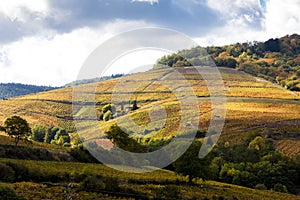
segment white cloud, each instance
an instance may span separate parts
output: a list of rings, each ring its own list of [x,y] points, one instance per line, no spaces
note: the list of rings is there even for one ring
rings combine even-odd
[[[278,0],[269,0],[267,1],[266,2],[266,17],[265,22],[266,30],[270,36],[275,37],[283,36],[283,35],[296,33],[300,33],[300,0],[288,0],[284,1]]]
[[[261,5],[259,0],[234,0],[236,1],[228,0],[222,0],[218,1],[212,0],[207,0],[207,5],[212,9],[218,12],[220,15],[224,20],[227,24],[233,23],[237,26],[244,25],[242,26],[247,25],[251,26],[252,25],[257,26],[261,25],[262,13],[263,9]]]
[[[97,47],[100,43],[118,33],[136,28],[150,26],[151,19],[149,18],[147,23],[142,21],[116,20],[112,22],[102,21],[99,17],[99,22],[107,25],[94,25],[98,22],[93,23],[93,27],[74,26],[73,30],[69,32],[58,34],[60,28],[47,24],[49,18],[56,23],[61,24],[76,21],[76,18],[69,17],[71,10],[62,12],[58,9],[56,10],[49,7],[48,0],[14,0],[4,1],[0,1],[0,17],[12,22],[16,21],[20,22],[10,30],[17,27],[21,35],[13,39],[17,41],[0,46],[0,70],[1,78],[0,82],[17,82],[50,85],[61,85],[74,80],[82,64],[92,50]],[[172,3],[180,6],[188,12],[194,12],[195,4],[199,4],[207,3],[208,7],[212,9],[224,23],[217,27],[212,26],[209,30],[203,37],[194,39],[202,46],[215,45],[224,45],[239,42],[254,41],[252,40],[262,41],[272,38],[294,33],[300,33],[300,0],[267,0],[265,3],[266,9],[262,8],[259,0],[193,0],[189,1],[177,0],[171,0]],[[132,0],[132,2],[143,2],[152,4],[159,3],[159,0]],[[151,55],[148,60],[153,60],[156,54],[147,52]],[[127,59],[121,61],[128,65],[132,65]],[[134,55],[142,60],[145,59],[140,55]],[[169,22],[163,26],[167,27],[173,23]],[[191,33],[186,32],[187,36]],[[11,35],[15,34],[11,31]],[[186,26],[193,26],[189,24]]]
[[[241,12],[239,11],[246,10],[251,11],[256,10],[261,8],[259,0],[233,0],[235,1],[229,0],[221,0],[217,1],[213,0],[207,0],[207,5],[211,8],[219,12],[225,16],[230,17],[235,16],[241,14]]]
[[[226,22],[223,26],[213,29],[204,36],[200,38],[196,38],[196,40],[201,46],[216,45],[224,45],[238,42],[257,41],[264,41],[270,38],[281,37],[287,35],[287,34],[300,33],[300,0],[288,0],[284,1],[278,0],[270,0],[266,1],[266,8],[263,13],[264,8],[261,7],[259,1],[253,0],[244,0],[246,1],[239,0],[235,1],[225,0],[219,1],[207,0],[208,6],[215,10],[224,18]],[[253,26],[251,25],[254,23],[258,23]]]
[[[51,31],[44,31],[44,33],[37,36],[26,37],[21,40],[5,45],[0,48],[0,66],[1,82],[18,82],[34,84],[53,85],[59,86],[69,82],[75,80],[82,64],[89,54],[100,44],[107,39],[120,32],[136,28],[148,26],[145,22],[139,21],[131,21],[117,20],[102,27],[92,28],[81,28],[65,34],[57,34]]]
[[[33,0],[10,0],[6,1],[1,1],[0,4],[0,13],[7,17],[11,20],[17,20],[23,22],[28,20],[28,13],[25,12],[31,12],[36,14],[36,15],[41,17],[46,16],[49,10],[47,0],[37,0],[39,1]]]
[[[158,1],[160,0],[132,0],[132,2],[143,2],[150,3],[152,5],[160,2]]]

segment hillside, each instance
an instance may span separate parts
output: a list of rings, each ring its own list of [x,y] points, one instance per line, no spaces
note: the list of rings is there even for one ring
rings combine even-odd
[[[291,92],[272,83],[233,69],[225,68],[219,68],[225,85],[227,98],[227,111],[225,125],[221,137],[221,141],[229,141],[233,143],[242,139],[254,132],[271,133],[279,149],[292,156],[300,152],[299,144],[300,110],[299,92]],[[151,106],[158,103],[168,108],[167,110],[169,119],[164,129],[152,137],[154,139],[168,138],[176,134],[176,129],[178,110],[178,103],[171,92],[163,92],[164,88],[157,84],[155,80],[160,79],[167,82],[172,82],[172,77],[168,77],[169,69],[158,69],[147,72],[130,75],[98,83],[96,96],[97,110],[101,110],[104,105],[110,102],[111,94],[114,85],[123,78],[124,88],[133,88],[139,82],[147,84],[152,83],[146,89],[142,87],[138,90],[135,97],[138,103],[139,109],[133,112],[128,113],[135,122],[141,125],[149,122],[149,115],[147,114]],[[65,127],[70,134],[76,130],[72,120],[62,118],[72,116],[72,88],[63,88],[61,89],[43,92],[10,99],[6,101],[0,101],[0,123],[3,123],[6,118],[12,115],[19,115],[28,120],[31,126],[38,124],[49,127],[58,126]],[[190,82],[195,92],[199,99],[200,112],[201,116],[199,129],[204,131],[207,130],[211,115],[211,107],[208,90],[203,79],[194,80],[193,73],[189,68],[180,68]],[[99,136],[96,130],[89,129],[86,134],[81,135],[87,139],[91,139]],[[113,119],[107,122],[98,121],[105,131],[113,123]],[[88,115],[89,105],[86,108],[78,111],[77,115],[80,116]],[[149,127],[148,134],[155,133],[154,128]],[[85,86],[93,89],[93,83]],[[126,119],[126,116],[120,116],[118,120]],[[175,82],[179,87],[182,82]],[[123,94],[117,95],[122,99]],[[160,78],[165,76],[165,80]]]
[[[277,182],[284,183],[282,192],[286,192],[286,185],[289,191],[297,195],[298,191],[296,176],[299,163],[296,156],[300,154],[300,93],[290,91],[276,84],[234,69],[219,67],[219,71],[224,82],[227,99],[226,106],[226,120],[218,145],[212,152],[215,157],[213,161],[217,169],[210,166],[221,177],[216,176],[213,180],[237,184],[233,185],[212,181],[203,182],[197,179],[194,186],[186,185],[187,178],[170,171],[164,170],[143,174],[133,174],[116,171],[99,164],[93,164],[70,162],[52,162],[66,160],[75,161],[82,157],[81,153],[71,154],[71,149],[64,147],[54,148],[53,144],[35,143],[30,147],[25,147],[13,148],[1,135],[1,152],[0,167],[13,166],[26,171],[30,178],[25,176],[13,183],[5,184],[29,199],[35,197],[58,199],[64,199],[68,195],[75,199],[79,199],[78,195],[86,197],[107,199],[136,197],[141,198],[164,198],[172,193],[178,198],[191,199],[195,198],[220,199],[293,199],[300,199],[294,195],[279,193],[273,191]],[[200,109],[199,113],[189,112],[189,116],[200,115],[199,121],[191,121],[192,125],[197,126],[201,133],[206,133],[212,114],[212,106],[208,89],[206,84],[209,79],[214,80],[214,76],[207,76],[205,81],[202,76],[198,75],[193,67],[178,67],[174,68],[161,68],[108,80],[102,82],[76,86],[74,90],[83,95],[81,99],[73,99],[73,88],[69,87],[22,96],[0,101],[0,125],[8,117],[12,115],[20,115],[28,121],[30,126],[41,125],[48,127],[60,126],[66,129],[68,133],[76,132],[73,119],[79,119],[77,126],[85,128],[80,133],[80,137],[84,138],[86,145],[95,144],[104,145],[109,142],[102,139],[103,133],[96,127],[91,125],[89,120],[93,113],[94,108],[91,101],[95,100],[96,106],[96,114],[100,118],[103,107],[110,103],[114,92],[114,103],[118,112],[122,111],[122,106],[129,92],[134,88],[135,94],[130,98],[136,101],[139,109],[125,113],[107,121],[99,120],[97,124],[106,132],[116,120],[125,126],[130,126],[128,119],[130,118],[141,127],[134,129],[136,137],[147,136],[139,141],[143,144],[158,144],[179,134],[186,134],[177,132],[182,111],[175,92],[179,95],[187,81],[197,97],[198,103]],[[161,113],[155,111],[155,105],[161,105],[166,111],[167,121],[162,129],[157,130],[157,125],[161,123]],[[27,152],[25,158],[30,160],[21,160],[15,152]],[[37,160],[40,156],[47,155],[47,162]],[[174,75],[174,69],[182,75],[182,80]],[[270,151],[256,153],[257,147],[260,151],[271,147]],[[289,158],[279,153],[272,148],[277,148]],[[117,85],[121,86],[121,90],[115,91]],[[215,135],[211,135],[210,140],[217,139]],[[72,100],[75,100],[73,115]],[[267,180],[271,173],[273,180]],[[243,185],[251,188],[240,187],[236,185]],[[203,136],[199,136],[199,140],[203,141]],[[96,87],[95,97],[92,95]],[[71,182],[73,187],[67,186]],[[265,192],[266,186],[269,190]],[[249,148],[254,145],[254,149]],[[128,166],[118,166],[123,168]],[[113,187],[110,183],[118,187]],[[246,182],[242,180],[251,180]]]
[[[51,90],[56,89],[55,87],[45,86],[40,86],[23,84],[15,83],[9,83],[3,84],[5,83],[0,83],[0,99],[5,99],[17,96],[21,96],[34,93],[41,92],[47,90]]]
[[[235,68],[253,75],[259,77],[266,79],[285,87],[290,90],[296,91],[300,91],[300,35],[294,34],[280,38],[270,39],[264,42],[258,42],[258,41],[243,43],[239,43],[225,46],[197,47],[191,49],[183,50],[171,55],[165,56],[156,63],[172,67],[173,66],[187,66],[192,65],[196,66],[207,62],[207,56],[202,54],[204,49],[210,55],[217,66]]]

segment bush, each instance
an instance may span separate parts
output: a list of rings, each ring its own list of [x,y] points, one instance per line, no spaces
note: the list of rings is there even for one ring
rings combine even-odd
[[[89,176],[84,179],[80,185],[80,187],[82,190],[91,191],[97,191],[105,189],[105,184],[102,178],[103,177],[97,176]]]
[[[6,165],[10,166],[14,171],[15,173],[15,181],[27,181],[29,178],[29,169],[24,165],[20,163],[7,162]]]
[[[114,191],[118,191],[120,190],[119,183],[118,179],[110,177],[105,177],[104,180],[105,186],[105,190]]]
[[[258,184],[256,185],[255,185],[254,189],[261,190],[267,190],[267,187],[263,184]]]
[[[169,199],[181,199],[179,198],[180,192],[180,191],[178,187],[174,185],[166,185],[168,186],[156,188],[155,190],[155,194],[156,198]]]
[[[110,177],[103,177],[98,175],[94,176],[90,175],[85,178],[80,185],[80,187],[82,190],[91,191],[99,191],[103,190],[110,191],[119,191],[122,189],[119,187],[119,183],[118,179]]]
[[[78,149],[71,149],[70,154],[72,157],[76,159],[76,161],[80,162],[91,163],[98,163],[98,160],[95,159],[89,152],[90,151]]]
[[[288,193],[287,188],[285,185],[278,183],[277,182],[274,186],[274,190],[278,192],[287,193]]]
[[[23,200],[24,198],[22,197],[17,195],[14,189],[11,188],[2,184],[0,184],[0,199],[3,200],[7,200],[16,199]]]
[[[10,182],[14,181],[15,177],[15,173],[13,169],[7,165],[3,163],[0,163],[0,180],[6,182]]]

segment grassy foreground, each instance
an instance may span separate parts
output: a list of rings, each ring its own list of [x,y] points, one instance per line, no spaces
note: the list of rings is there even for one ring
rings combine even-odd
[[[4,185],[14,188],[17,193],[27,199],[66,199],[70,198],[75,199],[254,199],[300,199],[300,197],[288,194],[279,193],[272,191],[256,190],[238,186],[211,181],[196,180],[196,184],[192,186],[186,184],[186,177],[181,176],[166,170],[158,170],[150,173],[136,174],[126,173],[114,170],[101,164],[93,164],[70,162],[36,161],[7,159],[0,159],[3,164],[8,162],[20,164],[28,168],[29,173],[36,174],[26,181],[22,181],[13,183],[5,183]],[[86,180],[91,180],[95,183],[101,179],[109,178],[113,182],[111,186],[102,187],[101,184],[93,186],[88,185]],[[90,178],[95,176],[96,179]]]

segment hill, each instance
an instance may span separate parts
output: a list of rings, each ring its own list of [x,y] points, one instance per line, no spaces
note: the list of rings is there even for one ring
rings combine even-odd
[[[77,80],[70,83],[64,85],[63,87],[68,87],[81,85],[86,84],[99,82],[112,79],[124,76],[124,74],[114,74],[110,76],[105,76],[98,78],[87,79],[81,80]]]
[[[245,43],[240,43],[223,46],[213,46],[204,48],[200,47],[196,47],[191,49],[179,51],[179,52],[171,55],[165,56],[156,63],[168,66],[177,66],[200,65],[207,62],[207,56],[203,54],[203,48],[210,55],[217,66],[235,68],[253,75],[259,77],[266,79],[285,87],[290,90],[296,91],[300,91],[300,35],[294,34],[279,38],[271,39],[264,42],[257,42],[257,41]]]
[[[234,69],[224,68],[219,68],[220,72],[225,84],[227,99],[226,107],[227,111],[225,125],[220,140],[233,142],[240,141],[248,135],[255,132],[272,133],[278,148],[290,155],[297,155],[300,151],[299,145],[300,117],[300,100],[299,93],[295,92],[291,92],[270,82],[252,76]],[[167,110],[169,119],[164,129],[160,132],[152,137],[153,141],[171,137],[175,135],[178,121],[178,103],[171,92],[164,92],[164,87],[159,86],[161,82],[155,80],[162,80],[168,82],[173,82],[179,87],[182,82],[175,82],[168,74],[171,72],[169,68],[151,70],[147,72],[134,74],[94,84],[85,85],[85,87],[92,88],[96,85],[96,99],[98,116],[103,106],[109,103],[114,87],[119,81],[123,80],[124,88],[130,89],[135,87],[137,82],[149,86],[139,88],[134,98],[138,101],[139,110],[127,113],[135,122],[141,125],[148,123],[150,119],[148,113],[152,105],[160,104],[168,108]],[[13,114],[21,116],[28,120],[31,126],[38,125],[43,125],[48,127],[59,126],[64,127],[70,133],[76,131],[73,121],[68,116],[73,116],[72,105],[72,88],[64,88],[60,89],[33,94],[11,99],[6,101],[0,101],[0,122],[3,123],[5,119]],[[201,116],[199,129],[204,131],[207,130],[211,115],[211,105],[208,90],[204,79],[200,79],[196,80],[192,75],[194,71],[188,68],[179,68],[190,82],[199,100]],[[99,137],[99,133],[95,130],[89,129],[84,137],[88,139]],[[105,131],[114,123],[114,119],[109,121],[98,121]],[[89,115],[89,105],[79,110],[75,115],[80,116]],[[147,134],[155,133],[155,127],[148,127]],[[125,97],[126,93],[121,93],[117,96],[121,99]],[[125,115],[117,118],[118,120],[127,119]],[[122,109],[119,104],[117,110]],[[143,130],[135,130],[139,132]]]
[[[56,89],[55,87],[45,86],[41,86],[31,85],[16,83],[9,83],[3,84],[5,83],[0,83],[0,99],[5,99],[18,96],[21,96],[34,93],[41,92],[47,90],[51,90]]]
[[[108,130],[117,120],[125,126],[130,118],[140,126],[135,129],[135,137],[147,136],[139,140],[143,144],[150,144],[159,143],[178,135],[177,130],[181,115],[180,104],[173,92],[184,92],[185,80],[189,83],[195,94],[200,108],[200,113],[189,113],[200,115],[200,121],[191,121],[192,125],[197,126],[201,133],[206,133],[212,114],[212,108],[209,91],[206,84],[207,78],[214,80],[212,76],[204,78],[196,73],[195,68],[191,67],[177,67],[173,68],[162,68],[124,76],[106,81],[42,92],[0,101],[0,125],[8,117],[12,115],[19,115],[25,118],[31,126],[42,125],[50,128],[56,126],[64,127],[68,133],[76,133],[73,119],[80,119],[77,125],[86,127],[80,134],[86,144],[96,144],[101,145],[103,133],[89,124],[89,117],[93,115],[92,111],[96,108],[96,113],[99,118],[98,125],[104,130]],[[300,129],[300,93],[290,91],[273,83],[238,70],[229,68],[219,67],[220,74],[224,82],[227,99],[225,125],[219,143],[218,151],[215,156],[213,168],[223,177],[216,177],[217,180],[248,186],[244,181],[258,179],[263,182],[251,183],[250,187],[256,187],[262,189],[275,187],[277,181],[285,183],[290,191],[296,193],[297,189],[284,177],[292,178],[295,173],[295,161],[274,150],[271,154],[267,151],[258,158],[254,155],[259,155],[264,146],[275,148],[294,159],[300,153],[299,133]],[[31,161],[4,158],[0,160],[2,167],[6,165],[27,171],[31,175],[30,179],[20,179],[28,182],[15,182],[8,185],[28,198],[37,197],[63,199],[69,193],[75,200],[79,194],[86,197],[111,199],[119,197],[162,198],[173,194],[186,199],[200,198],[215,199],[282,199],[300,199],[296,196],[269,191],[256,190],[228,184],[210,181],[204,183],[198,179],[195,186],[185,185],[186,177],[164,170],[140,175],[124,173],[107,168],[102,165],[71,162]],[[100,120],[101,113],[104,107],[110,103],[113,95],[117,113],[124,111],[122,115],[117,115],[108,121]],[[47,153],[49,160],[72,159],[69,148],[63,148],[64,155],[60,149]],[[131,99],[137,102],[138,109],[131,111],[125,111],[121,104],[126,101],[126,97],[131,90],[135,91]],[[156,105],[161,105],[166,111],[167,118],[165,126],[161,130],[156,130],[157,123],[151,123],[151,119],[161,125],[161,112],[155,112]],[[52,145],[38,146],[34,142],[34,148],[29,152],[37,152],[30,157],[36,158],[46,152],[36,150],[36,148],[54,149]],[[83,94],[83,99],[75,99],[75,105],[81,106],[72,108],[74,88]],[[174,69],[183,75],[181,79],[174,75]],[[246,144],[240,145],[246,138],[251,138]],[[13,154],[11,148],[2,148]],[[272,171],[272,180],[266,180]],[[121,85],[121,90],[115,90],[117,85]],[[210,140],[218,139],[212,134]],[[203,141],[203,136],[199,136],[199,140]],[[266,138],[267,144],[260,138]],[[70,181],[74,186],[68,187]],[[265,185],[256,184],[266,182]],[[117,189],[111,185],[118,185]],[[254,150],[247,147],[253,146]],[[91,103],[95,100],[95,106]],[[170,86],[173,90],[166,88]],[[285,186],[281,186],[286,191]],[[10,163],[19,163],[15,165]],[[39,191],[48,191],[44,193]]]

